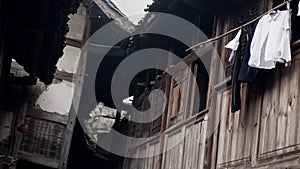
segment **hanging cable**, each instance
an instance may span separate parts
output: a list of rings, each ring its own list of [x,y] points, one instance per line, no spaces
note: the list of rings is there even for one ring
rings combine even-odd
[[[208,41],[201,42],[185,50],[186,51],[190,50],[194,48],[208,43],[213,42],[224,37],[225,36],[226,36],[242,28],[243,27],[245,27],[251,24],[259,19],[270,12],[271,11],[278,9],[286,5],[286,4],[291,2],[293,0],[288,0],[279,5],[269,10],[263,14],[244,24],[229,31],[223,34],[207,40]]]

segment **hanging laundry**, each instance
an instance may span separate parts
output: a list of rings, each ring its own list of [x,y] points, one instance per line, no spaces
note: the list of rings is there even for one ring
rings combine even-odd
[[[239,45],[239,41],[242,31],[242,29],[240,29],[234,39],[230,41],[226,46],[225,44],[225,48],[231,49],[232,51],[228,60],[230,62],[231,62],[235,54],[236,50],[237,50]]]
[[[239,44],[241,39],[242,30],[241,28],[233,40],[230,41],[225,47],[225,48],[232,49],[231,56],[230,54],[229,62],[231,62],[232,66],[232,91],[231,112],[233,112],[233,113],[239,110],[240,110],[241,106],[240,91],[240,82],[238,81],[238,77],[241,65],[241,48]]]
[[[239,74],[238,80],[241,82],[246,83],[251,83],[255,80],[258,73],[259,73],[260,69],[252,67],[251,68],[248,64],[250,57],[250,48],[253,37],[258,21],[252,26],[249,26],[248,32],[246,36],[246,43],[244,52],[242,60],[241,68]]]
[[[298,11],[297,16],[300,16],[300,0],[299,0],[298,7]]]
[[[235,38],[228,43],[225,47],[233,50],[231,54],[231,58],[232,57],[229,61],[231,62],[232,66],[232,93],[231,97],[232,101],[231,108],[231,112],[235,112],[241,109],[241,104],[240,87],[241,83],[251,83],[255,80],[257,75],[259,71],[259,69],[251,67],[247,64],[250,58],[250,47],[256,27],[258,22],[254,22],[256,23],[252,26],[250,26],[248,31],[246,35],[242,32],[241,28],[235,37]],[[246,40],[245,49],[242,49],[242,46],[240,46],[240,40],[241,42],[243,36],[246,36]],[[241,53],[241,51],[244,50],[244,53],[242,57]]]
[[[260,19],[258,23],[251,43],[250,52],[251,55],[249,60],[248,65],[252,67],[264,69],[270,69],[275,68],[276,62],[282,63],[286,63],[287,66],[291,59],[291,51],[290,47],[291,31],[291,17],[290,10],[283,11],[273,11],[267,14]]]

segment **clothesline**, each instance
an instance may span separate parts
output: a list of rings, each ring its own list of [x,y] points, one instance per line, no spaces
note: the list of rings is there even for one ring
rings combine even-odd
[[[232,33],[238,30],[251,24],[259,19],[270,12],[271,11],[275,10],[282,7],[288,3],[289,3],[293,0],[288,0],[279,5],[269,10],[263,14],[244,24],[229,31],[223,34],[207,40],[208,41],[201,42],[185,50],[187,51],[199,46],[215,41],[222,38],[227,35]]]

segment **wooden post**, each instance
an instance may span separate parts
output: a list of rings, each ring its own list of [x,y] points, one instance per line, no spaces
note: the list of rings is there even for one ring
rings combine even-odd
[[[25,123],[25,118],[27,109],[28,101],[27,92],[28,88],[24,86],[23,86],[21,90],[21,93],[20,104],[15,113],[15,118],[14,123],[12,129],[14,134],[11,136],[13,137],[12,139],[13,143],[10,151],[11,151],[10,154],[11,156],[17,159],[18,157],[19,152],[23,136],[23,133],[17,131],[17,127]],[[9,167],[9,169],[15,169],[15,167]]]

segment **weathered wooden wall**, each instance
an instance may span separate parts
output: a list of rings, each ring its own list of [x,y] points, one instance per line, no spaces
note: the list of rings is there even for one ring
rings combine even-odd
[[[244,85],[242,89],[243,102],[241,111],[234,113],[230,113],[231,97],[231,88],[219,93],[218,92],[217,111],[220,115],[220,122],[218,146],[217,159],[217,164],[218,168],[222,168],[231,166],[246,165],[253,166],[268,165],[297,156],[299,152],[299,146],[300,142],[299,137],[299,119],[300,87],[299,83],[300,79],[299,59],[299,55],[293,57],[293,62],[291,67],[279,67],[275,70],[268,72],[263,80],[257,84],[249,85]]]
[[[133,169],[137,168],[146,169],[166,169],[173,168],[171,169],[193,168],[198,169],[207,168],[205,154],[207,150],[206,142],[207,120],[207,111],[204,111],[202,114],[196,115],[186,121],[173,126],[165,131],[163,135],[159,135],[155,138],[150,141],[140,145],[138,145],[130,150],[132,155],[137,158],[128,158],[125,160],[124,169]]]
[[[64,55],[58,60],[57,69],[53,83],[47,86],[40,81],[35,85],[24,87],[22,95],[22,100],[20,100],[20,105],[16,104],[18,116],[17,120],[16,127],[22,124],[27,124],[29,129],[27,133],[21,134],[17,131],[12,155],[16,158],[34,163],[52,168],[66,168],[73,130],[75,123],[76,114],[73,103],[73,95],[79,96],[81,89],[86,57],[86,53],[81,51],[82,44],[87,40],[89,33],[89,22],[86,11],[87,6],[81,5],[78,11],[81,12],[72,17],[69,23],[72,31],[67,36],[67,42],[69,43],[64,50]],[[78,26],[76,20],[80,20],[84,25],[79,25],[80,28],[77,29]],[[75,86],[79,89],[75,91]],[[75,39],[76,43],[72,43]]]
[[[235,113],[231,113],[230,107],[231,103],[231,86],[225,86],[225,88],[219,88],[215,95],[217,99],[212,103],[211,110],[215,107],[215,111],[217,116],[216,120],[219,125],[218,130],[215,131],[216,135],[213,140],[213,154],[210,159],[216,164],[211,166],[213,168],[228,168],[251,167],[255,168],[264,167],[282,167],[286,168],[298,166],[297,157],[299,153],[299,94],[300,90],[299,83],[300,78],[299,59],[299,41],[292,45],[293,51],[293,57],[292,66],[286,68],[282,65],[278,65],[276,69],[263,72],[263,77],[252,84],[243,84],[241,89],[242,109]],[[217,20],[216,24],[219,29],[217,35],[231,28],[234,18],[229,16]],[[223,47],[230,39],[229,37],[221,40],[216,43],[216,48],[220,56],[213,57],[220,57],[226,66],[226,61],[229,54]],[[261,0],[258,14],[273,6],[273,1],[266,2]],[[216,86],[220,86],[220,84],[228,82],[230,78],[226,78],[226,73],[222,73],[214,82]],[[279,4],[277,1],[274,5]]]
[[[179,72],[176,77],[171,77],[166,81],[167,109],[162,119],[162,128],[161,132],[165,132],[163,138],[156,141],[160,143],[161,150],[170,150],[164,152],[159,158],[160,169],[205,168],[300,168],[299,156],[300,150],[300,83],[300,39],[292,45],[293,53],[293,60],[290,68],[280,64],[274,70],[263,71],[262,75],[254,84],[241,84],[241,92],[242,106],[241,110],[231,114],[231,79],[230,74],[231,70],[230,66],[227,62],[230,52],[223,47],[234,35],[222,38],[214,43],[215,50],[212,55],[207,105],[207,112],[202,115],[208,120],[200,120],[195,123],[187,122],[193,118],[191,111],[194,109],[193,104],[193,88],[190,84],[190,77],[183,68]],[[240,6],[241,10],[237,10],[234,15],[224,16],[218,16],[215,23],[216,28],[215,35],[219,35],[263,13],[268,9],[281,3],[278,1],[253,0],[244,6]],[[152,169],[153,165],[143,165],[152,163],[146,161],[151,158],[141,159],[126,159],[126,164],[123,169],[139,167]],[[141,151],[136,149],[132,151],[138,157],[138,153],[145,153],[150,148],[144,147],[139,147]],[[220,59],[223,65],[221,69],[216,61]],[[183,87],[182,93],[179,93],[179,86]],[[251,13],[251,17],[245,17]],[[192,58],[191,54],[188,58]]]

